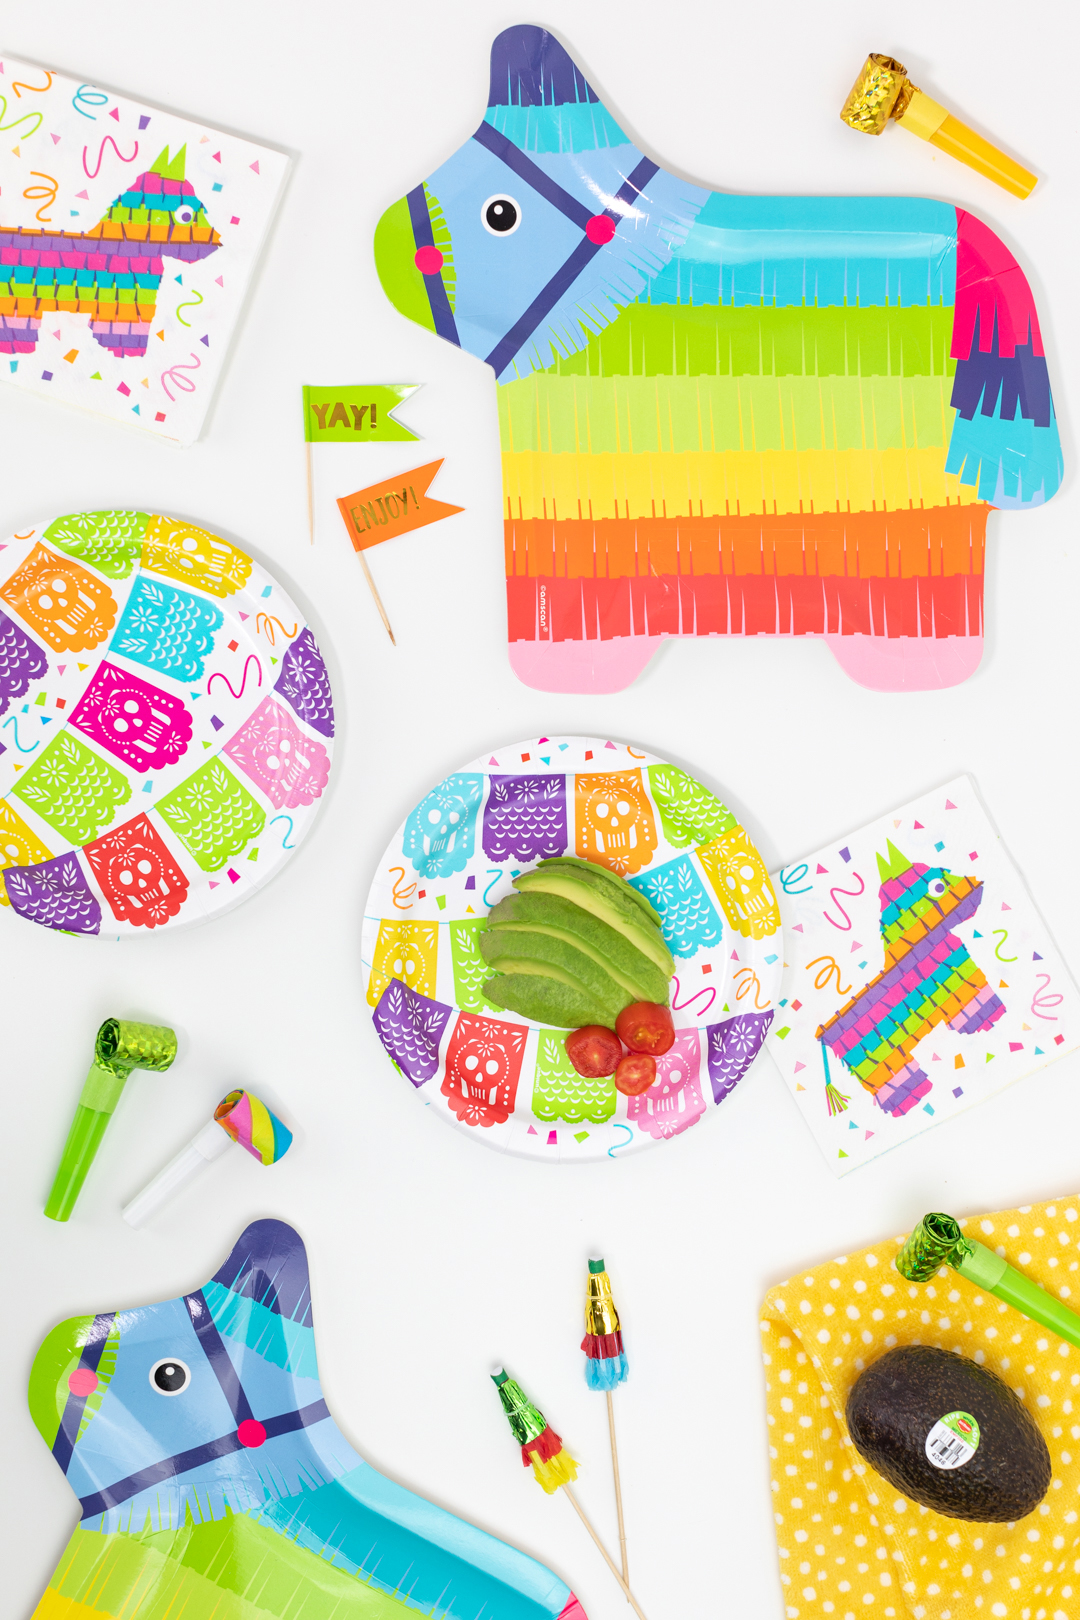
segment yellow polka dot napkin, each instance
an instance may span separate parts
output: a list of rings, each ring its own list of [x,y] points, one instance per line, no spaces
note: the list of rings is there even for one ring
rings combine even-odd
[[[904,1236],[795,1274],[766,1295],[762,1317],[773,1500],[787,1619],[875,1620],[1080,1620],[1080,1352],[945,1267],[927,1284],[908,1284],[892,1265]],[[906,1499],[858,1457],[842,1416],[848,1393],[861,1370],[895,1344],[933,1344],[987,1365],[1017,1392],[1042,1429],[1054,1467],[1050,1491],[1039,1509],[1014,1525],[978,1525],[941,1516]],[[961,1222],[962,1227],[1057,1296],[1080,1307],[1080,1195]]]

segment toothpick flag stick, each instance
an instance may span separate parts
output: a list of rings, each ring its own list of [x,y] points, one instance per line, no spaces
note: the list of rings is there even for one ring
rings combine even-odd
[[[358,555],[365,575],[366,580],[374,601],[392,644],[396,646],[396,641],[386,612],[363,551],[359,551]]]
[[[313,488],[312,453],[310,440],[305,440],[306,456],[307,484],[307,506],[309,526],[309,543],[314,544]]]
[[[441,459],[405,472],[338,499],[338,506],[351,541],[359,557],[388,632],[394,640],[387,618],[374,586],[364,553],[373,546],[460,512],[462,508],[438,500],[428,494],[428,487],[443,464]]]
[[[609,1278],[602,1257],[590,1257],[588,1264],[587,1297],[585,1311],[585,1336],[580,1345],[585,1354],[585,1377],[590,1389],[606,1391],[609,1430],[618,1522],[623,1581],[628,1582],[628,1562],[612,1392],[628,1375],[628,1364],[624,1350],[619,1317],[613,1301]]]
[[[548,1424],[542,1413],[528,1399],[521,1388],[501,1367],[494,1368],[491,1375],[515,1439],[521,1447],[523,1465],[532,1467],[534,1476],[549,1496],[561,1487],[579,1516],[640,1620],[647,1619],[571,1489],[570,1484],[577,1476],[577,1463],[566,1450],[560,1437]]]

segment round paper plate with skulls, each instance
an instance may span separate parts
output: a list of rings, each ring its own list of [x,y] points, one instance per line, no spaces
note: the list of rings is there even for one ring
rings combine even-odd
[[[398,1072],[450,1124],[497,1150],[555,1161],[590,1160],[671,1140],[697,1125],[723,1101],[752,1064],[774,1015],[782,968],[780,913],[764,863],[740,823],[712,793],[685,771],[640,750],[602,738],[543,737],[500,748],[468,764],[432,788],[405,819],[379,864],[364,918],[363,955],[367,999],[377,1034]],[[676,1036],[649,1090],[635,1097],[617,1093],[612,1079],[583,1079],[564,1050],[568,1031],[499,1009],[486,999],[483,986],[493,973],[477,944],[492,906],[514,893],[513,880],[549,857],[584,857],[627,880],[657,910],[676,969],[669,985]]]
[[[26,920],[65,932],[114,938],[201,921],[239,902],[273,875],[308,830],[328,781],[334,728],[332,697],[325,664],[309,627],[281,586],[249,556],[222,538],[180,520],[136,511],[96,511],[61,516],[9,537],[0,550],[0,902]]]

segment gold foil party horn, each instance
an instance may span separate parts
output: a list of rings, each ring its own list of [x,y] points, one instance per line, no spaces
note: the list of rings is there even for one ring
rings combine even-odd
[[[875,53],[868,56],[840,114],[843,121],[859,132],[879,136],[891,119],[1018,197],[1027,198],[1038,178],[949,113],[947,109],[911,83],[902,64],[885,55]]]
[[[81,1092],[56,1176],[44,1211],[47,1217],[60,1221],[68,1220],[129,1074],[137,1067],[161,1073],[169,1068],[177,1053],[177,1037],[171,1028],[109,1019],[101,1026],[96,1037],[94,1059]]]

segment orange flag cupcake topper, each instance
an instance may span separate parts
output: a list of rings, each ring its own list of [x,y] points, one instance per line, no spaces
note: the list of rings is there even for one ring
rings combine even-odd
[[[460,512],[464,509],[429,497],[426,491],[444,462],[440,459],[403,473],[338,499],[338,505],[383,621],[392,642],[396,642],[363,552],[374,545]]]
[[[355,549],[359,551],[462,511],[460,507],[436,500],[427,494],[428,487],[443,464],[440,459],[338,499],[338,504]]]

